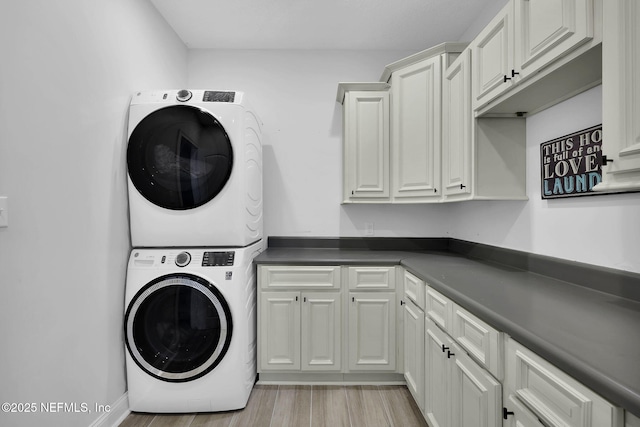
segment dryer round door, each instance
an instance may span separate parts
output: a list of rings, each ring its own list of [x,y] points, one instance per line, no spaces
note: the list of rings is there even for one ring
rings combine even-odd
[[[232,318],[228,304],[217,289],[207,281],[197,276],[188,274],[173,274],[160,277],[150,282],[139,291],[129,304],[125,317],[125,339],[127,348],[131,356],[138,366],[153,377],[170,382],[183,382],[193,380],[206,374],[212,370],[221,362],[229,347],[232,335]]]
[[[156,110],[145,117],[135,128],[129,138],[127,153],[127,162],[129,177],[140,194],[155,205],[172,210],[185,210],[201,206],[216,197],[230,178],[233,160],[233,152],[231,142],[226,131],[213,115],[201,109],[186,105],[175,105]]]

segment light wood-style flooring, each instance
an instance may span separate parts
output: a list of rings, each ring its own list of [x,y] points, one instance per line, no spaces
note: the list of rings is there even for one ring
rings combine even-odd
[[[251,393],[247,406],[241,410],[219,413],[187,414],[150,414],[132,413],[121,423],[119,427],[225,427],[229,426],[244,427],[307,427],[387,427],[391,426],[404,427],[420,426],[428,427],[406,386],[332,386],[256,385]]]

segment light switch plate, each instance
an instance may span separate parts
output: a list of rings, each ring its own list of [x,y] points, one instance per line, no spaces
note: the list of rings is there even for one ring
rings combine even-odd
[[[8,197],[0,197],[0,228],[4,227],[8,227]]]

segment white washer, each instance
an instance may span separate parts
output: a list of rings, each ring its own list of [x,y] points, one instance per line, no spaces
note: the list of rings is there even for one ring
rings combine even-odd
[[[167,90],[137,93],[132,99],[129,110],[127,161],[131,238],[134,247],[151,247],[246,246],[262,238],[263,223],[261,122],[249,105],[243,91]]]
[[[129,406],[131,411],[159,413],[226,411],[245,407],[256,378],[256,270],[252,260],[263,250],[261,241],[246,248],[150,249],[134,249],[130,255],[126,285],[124,330]]]

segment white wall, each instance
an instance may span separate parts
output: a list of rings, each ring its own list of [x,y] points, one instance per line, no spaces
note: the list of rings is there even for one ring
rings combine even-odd
[[[342,160],[342,105],[335,100],[338,82],[378,81],[385,65],[415,53],[402,51],[312,51],[272,50],[254,51],[190,50],[188,86],[196,88],[244,90],[263,121],[264,150],[265,234],[280,236],[363,236],[365,222],[374,222],[375,236],[442,236],[447,228],[446,210],[441,206],[341,206]]]
[[[126,263],[130,250],[125,179],[125,131],[128,102],[133,91],[155,87],[178,87],[186,84],[186,48],[147,0],[113,0],[98,2],[80,0],[29,0],[3,3],[0,19],[0,196],[9,196],[9,228],[0,229],[0,402],[37,403],[38,414],[16,414],[0,412],[0,426],[88,426],[102,414],[98,413],[41,413],[40,403],[57,402],[94,405],[112,405],[126,390],[122,325]]]
[[[602,87],[598,86],[553,107],[527,118],[527,188],[529,202],[475,202],[452,205],[452,225],[450,233],[452,237],[582,262],[640,273],[640,228],[637,224],[640,217],[640,194],[599,195],[566,199],[541,200],[540,157],[540,144],[547,141],[602,123],[601,99]],[[606,144],[606,133],[602,143]]]

